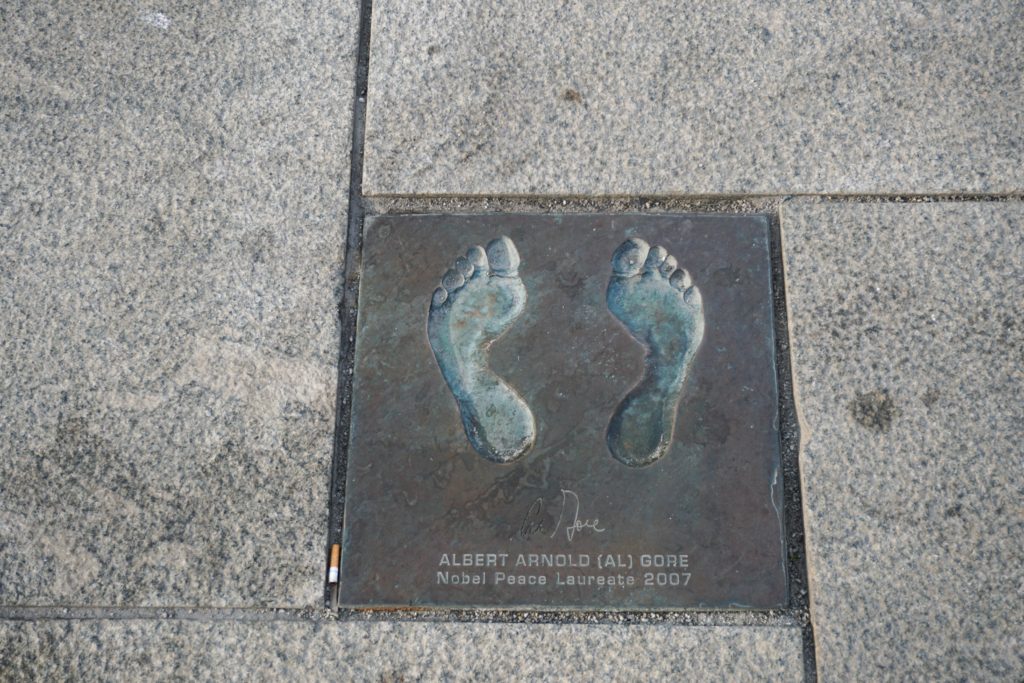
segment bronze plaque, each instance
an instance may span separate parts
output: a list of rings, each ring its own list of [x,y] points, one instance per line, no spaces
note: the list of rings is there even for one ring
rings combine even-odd
[[[688,215],[491,215],[380,216],[366,221],[348,452],[340,599],[345,606],[582,609],[774,608],[787,604],[768,221],[764,216]]]

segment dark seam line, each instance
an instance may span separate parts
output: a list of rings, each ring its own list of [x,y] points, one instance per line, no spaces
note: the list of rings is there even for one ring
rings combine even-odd
[[[348,219],[345,244],[344,277],[339,299],[338,322],[340,340],[335,409],[335,426],[328,499],[328,524],[324,558],[324,606],[331,607],[332,589],[326,580],[331,546],[342,541],[342,513],[345,501],[345,486],[356,324],[356,317],[361,266],[362,229],[365,215],[362,198],[362,180],[372,7],[372,0],[361,2],[353,104],[350,166]]]

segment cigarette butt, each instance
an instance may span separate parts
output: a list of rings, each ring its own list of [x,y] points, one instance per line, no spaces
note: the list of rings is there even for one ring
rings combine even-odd
[[[340,544],[333,544],[331,548],[329,572],[328,577],[328,584],[334,584],[338,583],[339,577],[340,553]]]

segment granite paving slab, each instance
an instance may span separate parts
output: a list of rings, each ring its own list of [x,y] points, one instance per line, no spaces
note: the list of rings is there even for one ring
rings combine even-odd
[[[796,397],[803,437],[800,456],[817,661],[822,680],[1020,680],[1024,674],[1024,452],[1024,316],[1024,203],[820,203],[797,201],[782,205],[782,229]]]
[[[342,266],[358,2],[130,3],[22,2],[0,7],[0,330],[0,603],[7,605],[309,605],[319,601],[325,536],[338,343],[337,304]]]
[[[1024,187],[1024,5],[1015,0],[922,3],[873,1],[835,3],[726,1],[618,0],[604,3],[514,0],[510,2],[377,0],[374,4],[366,141],[365,191],[369,194],[494,195],[506,194],[579,195],[1020,192]]]
[[[699,627],[660,625],[547,625],[462,623],[358,622],[218,622],[139,620],[57,621],[0,622],[0,668],[7,673],[6,680],[339,680],[343,681],[532,680],[676,680],[799,681],[803,678],[800,632],[796,627]]]

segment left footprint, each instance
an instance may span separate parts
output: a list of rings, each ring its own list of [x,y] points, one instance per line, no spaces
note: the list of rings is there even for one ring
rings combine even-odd
[[[518,274],[520,258],[512,239],[502,236],[491,241],[485,249],[474,245],[445,273],[433,295],[429,310],[427,328],[429,341],[440,370],[457,402],[466,435],[476,451],[493,462],[507,463],[526,453],[534,444],[536,433],[535,421],[531,411],[515,390],[489,369],[488,351],[491,344],[507,331],[524,310],[527,297],[525,287]]]

